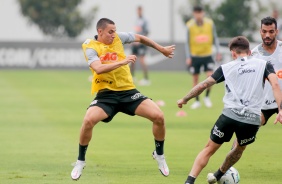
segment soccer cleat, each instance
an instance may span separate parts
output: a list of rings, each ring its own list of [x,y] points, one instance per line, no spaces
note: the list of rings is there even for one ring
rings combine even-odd
[[[82,171],[86,165],[86,162],[84,161],[77,160],[77,162],[73,164],[74,167],[71,173],[71,178],[74,180],[78,180],[80,177],[82,173]]]
[[[201,107],[201,103],[199,101],[195,101],[190,107],[192,109],[196,109],[200,107]]]
[[[205,97],[204,100],[205,106],[209,108],[213,107],[212,106],[212,103],[209,98],[210,97]]]
[[[213,173],[208,173],[207,178],[207,182],[210,184],[216,184],[217,182],[217,180]]]
[[[153,158],[157,161],[159,169],[163,176],[168,176],[169,174],[169,169],[166,163],[165,156],[163,155],[158,155],[155,150],[152,154]]]

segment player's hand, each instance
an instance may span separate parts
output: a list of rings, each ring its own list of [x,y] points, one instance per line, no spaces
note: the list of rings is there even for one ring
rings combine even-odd
[[[192,63],[192,59],[191,58],[187,58],[186,61],[187,66],[190,67]]]
[[[174,55],[175,45],[173,45],[169,46],[163,47],[162,53],[164,53],[162,54],[169,58],[172,58]]]
[[[182,99],[179,99],[177,102],[178,107],[181,108],[182,108],[184,104],[187,104],[187,102]]]
[[[274,124],[277,124],[277,122],[281,122],[279,123],[282,124],[282,114],[281,110],[280,110],[276,117],[275,122],[274,120]]]
[[[128,55],[124,60],[124,64],[132,63],[136,63],[135,62],[137,58],[135,55]]]

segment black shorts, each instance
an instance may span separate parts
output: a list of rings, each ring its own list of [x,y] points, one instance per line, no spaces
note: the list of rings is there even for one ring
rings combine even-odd
[[[250,144],[254,142],[258,130],[260,126],[258,125],[254,125],[240,122],[230,118],[222,114],[221,114],[211,131],[210,137],[212,141],[213,141],[218,144],[222,144],[225,142],[229,142],[231,139],[234,133],[236,134],[237,140],[240,146],[242,146]]]
[[[209,57],[193,57],[191,58],[192,62],[188,69],[191,74],[199,74],[202,66],[204,67],[204,71],[206,72],[209,71],[213,71],[214,69],[215,64],[213,59],[212,56],[207,56]]]
[[[138,44],[136,45],[132,45],[132,54],[135,55],[140,56],[144,56],[146,53],[147,47],[143,44]]]
[[[110,122],[115,115],[119,112],[123,112],[124,113],[132,116],[135,115],[135,111],[141,102],[148,98],[140,93],[138,90],[134,89],[133,90],[119,91],[113,91],[107,90],[102,92],[98,92],[96,96],[89,106],[88,108],[93,106],[97,106],[103,109],[108,116],[109,117],[101,121],[105,122]]]
[[[277,115],[279,111],[278,112],[278,108],[274,108],[276,109],[270,109],[264,110],[262,109],[261,111],[264,116],[265,120],[265,123],[262,125],[266,125],[266,124],[268,120],[272,115],[276,113]]]

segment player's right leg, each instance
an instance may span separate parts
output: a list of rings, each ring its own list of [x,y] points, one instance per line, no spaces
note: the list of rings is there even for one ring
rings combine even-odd
[[[149,82],[148,69],[147,65],[145,61],[145,57],[144,55],[140,55],[139,57],[141,66],[143,71],[143,75],[144,75],[143,79],[139,81],[139,85],[143,86],[147,86],[151,84],[150,80]]]
[[[201,103],[200,102],[199,97],[198,95],[195,99],[197,100],[189,107],[192,109],[196,109],[200,107],[201,107]],[[193,84],[193,87],[197,85],[199,80],[199,74],[193,74],[192,76],[193,82],[192,80]]]
[[[221,144],[214,143],[210,138],[207,144],[203,150],[198,154],[195,160],[191,170],[187,179],[185,183],[186,184],[194,184],[195,180],[202,170],[207,164],[211,156],[220,148]]]
[[[80,134],[79,149],[79,153],[78,158],[71,173],[71,178],[74,180],[78,180],[80,177],[85,166],[86,166],[85,157],[88,145],[92,137],[92,132],[93,128],[98,122],[107,118],[108,116],[102,108],[97,106],[93,106],[89,107],[84,117],[83,123],[81,127]]]
[[[192,73],[192,79],[193,87],[197,85],[199,81],[200,70],[202,65],[201,62],[201,58],[197,57],[192,57],[191,60],[191,64],[190,68],[191,68],[190,72]],[[201,105],[200,101],[199,96],[196,96],[196,101],[189,107],[192,109],[196,109],[201,107]]]

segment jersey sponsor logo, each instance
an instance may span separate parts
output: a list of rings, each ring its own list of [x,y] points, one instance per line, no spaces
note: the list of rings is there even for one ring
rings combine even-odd
[[[195,40],[197,43],[205,43],[209,41],[209,36],[205,35],[200,35],[196,37]]]
[[[253,137],[246,139],[241,140],[240,145],[246,144],[247,143],[253,140],[254,140],[255,137],[253,135]]]
[[[145,96],[140,93],[137,93],[135,94],[132,96],[131,95],[131,99],[135,100],[139,98],[143,97]]]
[[[103,63],[107,63],[114,62],[118,61],[118,57],[117,53],[111,53],[109,52],[105,54],[100,56],[100,61]]]
[[[213,130],[213,134],[219,137],[220,138],[224,137],[224,133],[217,129],[219,128],[215,125]]]
[[[275,101],[277,100],[266,100],[265,103],[266,105],[270,105],[277,102]]]
[[[255,72],[255,69],[249,69],[239,68],[238,71],[239,74],[241,75],[249,73]]]
[[[104,80],[106,79],[101,79],[97,78],[95,81],[96,84],[101,83],[105,83],[112,84],[113,82],[114,81]]]

